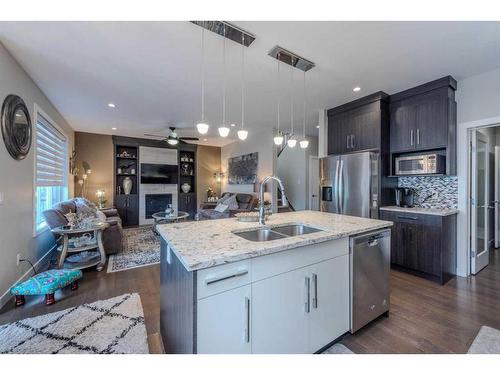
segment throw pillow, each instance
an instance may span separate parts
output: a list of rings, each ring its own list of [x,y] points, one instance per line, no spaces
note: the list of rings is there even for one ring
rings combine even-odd
[[[106,219],[106,215],[103,212],[98,210],[97,213],[97,218],[98,218],[100,222],[104,222],[105,224],[107,217]]]
[[[92,204],[88,204],[89,201],[83,198],[79,198],[75,199],[76,212],[82,216],[82,218],[86,218],[90,217],[95,218],[97,217],[97,208]]]
[[[233,195],[230,193],[224,193],[222,197],[219,199],[217,203],[219,204],[220,203],[224,203]]]
[[[224,204],[229,206],[229,210],[237,210],[239,207],[238,203],[236,199],[236,195],[232,195],[225,202],[224,200]]]
[[[214,210],[221,213],[226,212],[224,211],[228,210],[229,206],[225,204],[221,203],[217,204],[217,205]]]

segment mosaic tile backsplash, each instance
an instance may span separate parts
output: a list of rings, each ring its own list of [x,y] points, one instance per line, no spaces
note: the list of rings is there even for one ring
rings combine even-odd
[[[398,177],[398,186],[401,187],[413,188],[416,192],[415,199],[415,206],[427,208],[456,209],[458,208],[458,178],[449,176],[438,176],[434,177],[426,176],[421,176],[417,177]]]

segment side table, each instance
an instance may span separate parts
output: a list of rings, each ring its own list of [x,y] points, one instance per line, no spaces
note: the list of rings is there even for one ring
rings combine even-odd
[[[97,271],[102,271],[106,261],[106,256],[103,245],[102,236],[103,230],[110,226],[109,224],[104,222],[98,222],[84,228],[78,228],[67,226],[63,226],[52,229],[53,233],[61,235],[63,238],[63,244],[58,249],[60,252],[58,263],[58,268],[81,269],[97,266]],[[99,257],[92,258],[87,261],[79,262],[67,262],[66,258],[75,253],[79,253],[93,250],[99,252]],[[70,239],[86,233],[92,233],[93,235],[88,242],[81,245],[70,244]]]

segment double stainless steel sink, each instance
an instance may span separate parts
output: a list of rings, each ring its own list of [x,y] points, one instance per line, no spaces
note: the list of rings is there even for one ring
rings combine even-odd
[[[254,230],[238,232],[234,232],[234,234],[243,238],[250,241],[256,242],[260,242],[269,241],[290,237],[313,233],[322,231],[323,230],[311,227],[301,224],[289,224],[287,225],[279,226],[271,228],[259,228]]]

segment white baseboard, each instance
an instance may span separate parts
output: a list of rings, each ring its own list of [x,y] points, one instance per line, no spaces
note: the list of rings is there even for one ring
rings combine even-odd
[[[17,284],[28,279],[28,278],[32,276],[33,269],[30,266],[29,269],[14,283],[0,296],[0,308],[2,308],[12,297],[10,293],[10,289]],[[35,271],[39,265],[43,263],[48,256],[54,251],[56,250],[56,246],[54,246],[44,254],[34,265]]]

